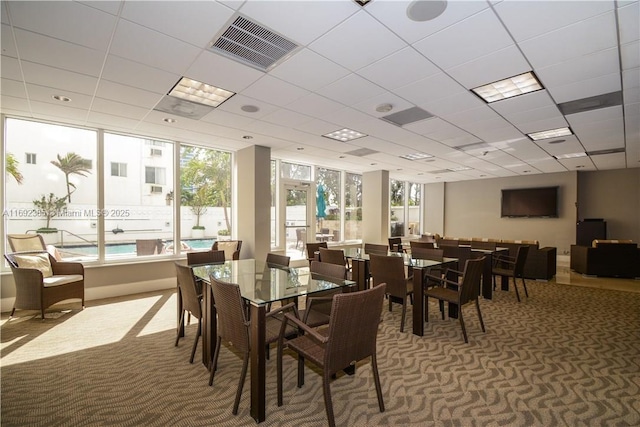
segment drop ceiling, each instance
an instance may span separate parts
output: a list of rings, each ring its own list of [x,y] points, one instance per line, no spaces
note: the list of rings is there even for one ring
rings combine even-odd
[[[384,169],[394,178],[423,183],[477,179],[569,171],[640,167],[640,10],[638,1],[493,1],[449,1],[443,13],[430,21],[416,22],[407,17],[408,0],[372,0],[363,7],[351,0],[321,1],[214,1],[2,2],[1,112],[7,115],[143,135],[235,151],[252,144],[270,147],[274,158],[360,172]],[[271,66],[261,69],[210,49],[212,45],[239,16],[298,46]],[[237,93],[232,98],[198,118],[188,118],[161,111],[164,97],[183,76]],[[488,104],[471,92],[472,88],[532,70],[544,86],[543,90]],[[426,111],[427,118],[398,126],[381,117],[414,108]],[[561,139],[532,141],[525,134],[568,126],[575,134]],[[347,127],[368,136],[347,142],[332,141],[321,136]],[[587,111],[561,110],[558,105],[573,105],[599,98],[620,100]],[[432,158],[411,160],[399,157],[416,153],[429,154]],[[592,154],[578,158],[562,158],[578,151]],[[71,102],[56,101],[54,95],[69,97]],[[391,111],[376,111],[386,103],[392,106]]]

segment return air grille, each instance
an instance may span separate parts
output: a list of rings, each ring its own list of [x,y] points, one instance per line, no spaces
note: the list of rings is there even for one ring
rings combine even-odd
[[[247,19],[239,15],[219,38],[212,43],[211,50],[218,52],[264,71],[268,69],[281,59],[298,47],[298,45]]]

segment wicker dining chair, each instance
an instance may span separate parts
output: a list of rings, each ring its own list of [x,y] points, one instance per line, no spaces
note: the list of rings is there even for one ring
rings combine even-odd
[[[321,248],[327,248],[327,241],[322,241],[324,242],[306,243],[307,257],[309,264],[314,260],[318,260],[316,253],[319,252],[320,247]]]
[[[377,367],[376,346],[382,306],[386,287],[382,285],[363,291],[337,294],[333,296],[329,326],[320,330],[312,328],[290,313],[285,315],[278,347],[277,383],[278,393],[278,406],[283,405],[283,395],[282,364],[285,332],[290,323],[303,330],[304,334],[286,341],[288,348],[298,354],[298,389],[304,384],[305,359],[322,369],[323,393],[328,423],[330,427],[336,426],[333,409],[330,386],[333,377],[340,371],[355,365],[357,361],[371,357],[371,364],[380,413],[385,411],[381,384]]]
[[[266,259],[266,261],[267,265],[271,266],[282,267],[289,267],[290,263],[290,257],[288,256],[283,255],[274,253],[268,253]]]
[[[183,330],[185,313],[189,313],[189,315],[195,317],[198,321],[198,326],[190,357],[190,363],[193,363],[194,358],[199,339],[202,334],[202,295],[199,291],[197,283],[191,267],[175,262],[178,287],[182,302],[182,306],[180,316],[180,323],[178,329],[179,331]],[[174,346],[178,346],[180,335],[178,332]]]
[[[333,294],[342,293],[342,289],[333,289],[315,293],[306,297],[305,308],[298,311],[301,320],[310,327],[316,327],[328,324],[330,316],[332,300]],[[330,279],[344,280],[347,274],[347,270],[345,266],[323,262],[312,261],[310,268],[312,278],[317,279]]]
[[[364,253],[366,254],[370,254],[387,255],[389,249],[387,245],[369,243],[365,243],[364,246]]]
[[[407,299],[413,296],[413,286],[412,277],[405,277],[404,261],[402,257],[396,256],[386,256],[370,254],[370,268],[374,287],[386,282],[386,292],[389,297],[389,311],[392,311],[392,303],[400,301],[402,305],[402,310],[400,331],[403,332],[405,323],[407,303]]]
[[[243,364],[240,378],[237,389],[232,414],[237,415],[240,401],[248,367],[250,352],[250,324],[241,295],[239,286],[237,284],[222,282],[210,276],[213,297],[218,319],[217,330],[217,339],[210,374],[209,385],[213,385],[220,349],[223,342],[232,346],[243,355]],[[281,328],[283,321],[276,316],[291,310],[297,317],[297,311],[295,304],[291,303],[267,313],[265,319],[265,340],[266,344],[277,342],[281,334],[285,337],[296,336],[298,329],[289,324],[283,332]]]
[[[205,251],[201,251],[187,252],[187,264],[191,266],[192,265],[204,264],[223,263],[225,262],[225,255],[224,251],[220,250],[209,250]]]
[[[461,282],[450,280],[442,277],[430,276],[431,280],[439,283],[439,285],[430,288],[425,291],[425,317],[428,322],[428,297],[439,299],[442,319],[444,320],[444,302],[458,305],[458,317],[462,330],[465,343],[468,343],[468,338],[464,321],[463,312],[463,306],[471,302],[475,302],[476,307],[482,331],[485,332],[485,328],[480,309],[479,301],[480,285],[481,278],[485,257],[467,260],[463,271],[448,269],[446,275],[455,274],[462,277]]]

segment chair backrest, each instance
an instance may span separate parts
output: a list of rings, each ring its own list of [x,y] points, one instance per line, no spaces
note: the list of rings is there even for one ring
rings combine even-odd
[[[378,330],[386,286],[384,284],[362,291],[336,294],[333,298],[328,333],[328,340],[324,356],[324,368],[330,374],[336,373],[353,363],[375,354]]]
[[[329,230],[330,232],[329,228],[321,228],[320,230],[321,234],[329,234]]]
[[[320,261],[323,262],[335,264],[340,265],[346,265],[346,260],[343,249],[335,249],[319,248],[320,256]]]
[[[268,253],[266,258],[266,262],[268,266],[275,266],[288,267],[290,263],[290,257],[288,256],[272,253]]]
[[[219,337],[225,342],[229,342],[240,351],[245,353],[249,351],[250,347],[249,334],[249,322],[246,317],[239,286],[235,284],[219,281],[212,276],[210,276],[211,285],[213,293],[214,303],[217,314],[217,332]]]
[[[298,241],[305,241],[306,239],[306,229],[304,228],[300,228],[296,229],[296,237]]]
[[[476,300],[479,296],[481,279],[485,257],[468,259],[465,264],[462,281],[460,288],[460,305],[464,305],[468,302]]]
[[[523,277],[524,268],[529,249],[529,246],[524,245],[519,247],[516,256],[515,264],[514,269],[514,277]]]
[[[242,240],[226,240],[224,241],[215,241],[212,246],[212,250],[220,250],[224,251],[226,260],[238,260],[239,258],[242,244]]]
[[[310,265],[310,271],[313,278],[323,277],[340,279],[342,280],[346,279],[347,275],[347,269],[345,265],[341,265],[324,262],[312,261]]]
[[[364,245],[364,251],[366,254],[370,254],[387,255],[388,250],[389,250],[387,245],[378,244],[366,243]]]
[[[399,237],[390,237],[389,239],[388,237],[389,250],[391,251],[395,251],[400,252],[402,249],[402,239]]]
[[[181,293],[183,309],[191,312],[194,317],[201,318],[202,314],[201,302],[198,295],[196,281],[192,270],[190,266],[175,262],[178,287]]]
[[[493,241],[488,241],[472,240],[471,243],[471,248],[474,249],[482,249],[495,250],[497,246],[497,242]]]
[[[16,268],[30,268],[40,270],[42,273],[43,277],[49,277],[56,273],[53,271],[56,260],[47,251],[40,250],[34,251],[11,253],[4,254],[6,260],[8,261],[12,270]]]
[[[430,249],[435,248],[435,246],[434,242],[430,242],[415,240],[411,240],[410,242],[410,246],[412,251],[416,248],[425,248]]]
[[[319,251],[320,248],[327,248],[327,241],[322,241],[324,242],[306,243],[307,254],[307,258],[310,262],[316,257],[315,253]]]
[[[370,270],[374,285],[375,286],[385,283],[387,284],[386,290],[390,295],[404,298],[407,293],[407,286],[405,274],[404,261],[402,257],[370,254]]]
[[[190,265],[204,264],[223,263],[225,262],[225,255],[224,251],[218,250],[216,251],[210,250],[206,251],[188,252],[187,255],[187,264]]]
[[[438,241],[438,247],[449,246],[455,246],[455,247],[459,246],[459,240],[455,239],[449,239],[443,238],[439,240]]]
[[[457,270],[461,271],[465,268],[465,264],[467,260],[471,258],[471,247],[446,246],[442,246],[444,257],[454,258],[458,258],[458,263]]]
[[[160,254],[164,246],[161,239],[136,239],[136,253],[138,256]]]
[[[411,257],[414,259],[422,259],[429,260],[442,261],[444,256],[444,249],[425,248],[419,247],[412,248],[411,253]]]
[[[46,250],[46,245],[43,238],[40,234],[8,234],[7,236],[8,242],[12,252],[38,251],[42,250]]]

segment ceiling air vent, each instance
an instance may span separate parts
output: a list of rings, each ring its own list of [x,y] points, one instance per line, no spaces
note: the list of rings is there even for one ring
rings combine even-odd
[[[622,104],[622,92],[620,91],[610,93],[561,103],[558,106],[562,114],[567,115],[579,113],[599,109],[606,108]]]
[[[361,148],[348,152],[344,153],[346,154],[361,157],[372,154],[378,153],[379,152],[368,148]]]
[[[398,126],[403,126],[407,124],[415,122],[429,118],[434,117],[432,114],[418,107],[412,107],[392,114],[381,117],[381,119]]]
[[[261,70],[266,71],[274,66],[276,62],[282,59],[296,49],[298,45],[267,29],[241,16],[237,16],[231,25],[223,32],[221,36],[212,42],[210,49],[215,52],[219,53]]]
[[[623,146],[622,148],[604,149],[603,150],[589,151],[587,153],[588,156],[592,156],[608,154],[620,153],[624,153],[625,152],[625,148]]]

